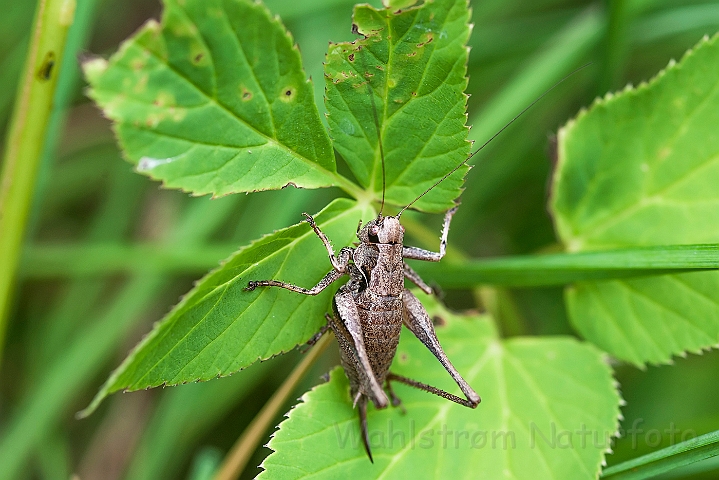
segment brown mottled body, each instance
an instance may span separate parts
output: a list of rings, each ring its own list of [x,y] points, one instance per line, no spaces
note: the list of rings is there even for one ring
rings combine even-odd
[[[341,350],[341,362],[349,381],[354,404],[358,407],[363,440],[368,456],[372,460],[366,424],[366,408],[368,399],[379,409],[384,408],[390,403],[382,385],[386,384],[394,406],[400,403],[391,390],[390,381],[398,381],[429,392],[474,409],[481,399],[454,368],[439,344],[430,318],[418,299],[403,286],[406,277],[429,295],[433,290],[404,262],[405,258],[437,262],[444,256],[449,226],[456,207],[446,212],[439,253],[403,246],[404,229],[399,222],[399,217],[383,217],[381,214],[358,231],[359,245],[355,248],[343,248],[337,258],[329,241],[316,225],[311,217],[305,214],[308,221],[327,249],[333,268],[312,290],[274,280],[251,281],[246,289],[251,290],[263,286],[277,286],[304,294],[315,295],[345,274],[351,279],[338,290],[333,300],[334,316],[327,315],[328,324],[317,336],[332,328]],[[399,341],[401,328],[403,324],[433,353],[459,386],[466,400],[436,388],[389,372]]]
[[[335,318],[343,319],[356,315],[351,305],[354,305],[370,367],[375,377],[377,386],[381,386],[385,381],[398,344],[403,320],[403,310],[402,295],[404,288],[404,276],[401,244],[381,244],[361,243],[353,252],[354,269],[350,269],[351,281],[341,287],[335,297],[333,303]],[[352,338],[347,331],[346,322],[332,322],[330,325],[337,338],[347,339],[346,345],[341,345],[342,363],[350,382],[353,399],[359,393],[368,396],[379,409],[387,405],[387,399],[380,394],[381,389],[373,391],[368,389],[375,382],[365,382],[360,373],[363,367],[353,359],[359,358],[353,351]]]

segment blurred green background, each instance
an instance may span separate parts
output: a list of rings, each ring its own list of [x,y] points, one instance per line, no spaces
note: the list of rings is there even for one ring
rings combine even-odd
[[[144,0],[77,0],[77,18],[71,29],[33,207],[0,375],[0,479],[8,477],[2,465],[19,464],[24,478],[141,479],[187,478],[218,462],[299,359],[297,351],[254,366],[231,377],[201,384],[114,396],[87,420],[76,421],[73,414],[84,406],[127,352],[203,273],[240,246],[268,232],[299,222],[303,211],[316,212],[341,192],[334,189],[307,191],[290,189],[209,200],[160,189],[158,184],[134,173],[118,152],[109,124],[85,96],[77,59],[87,52],[109,55],[148,18],[160,18],[161,4]],[[550,93],[475,158],[452,230],[450,246],[472,257],[533,253],[558,249],[546,204],[554,133],[565,122],[596,97],[647,80],[705,36],[719,32],[719,1],[673,0],[486,0],[472,2],[474,28],[469,68],[469,118],[472,139],[482,143],[557,80],[585,62],[594,62]],[[625,436],[616,442],[610,465],[719,428],[718,351],[678,359],[673,366],[650,367],[643,371],[617,364],[617,378],[628,406],[623,407]],[[565,315],[561,288],[512,290],[446,291],[446,301],[455,308],[474,307],[480,301],[497,316],[504,335],[572,334]],[[299,45],[307,73],[314,79],[318,105],[324,113],[322,63],[328,42],[354,39],[350,31],[353,0],[266,0],[267,6],[281,17]],[[0,128],[4,138],[31,29],[35,2],[3,0],[0,18]],[[434,247],[441,216],[408,215],[411,243]],[[707,461],[673,474],[672,478],[717,478],[719,462]],[[298,397],[338,360],[331,347],[293,396]],[[267,449],[258,449],[243,477],[252,478]]]

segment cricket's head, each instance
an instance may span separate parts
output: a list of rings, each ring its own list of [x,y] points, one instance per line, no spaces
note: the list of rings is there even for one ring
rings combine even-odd
[[[362,243],[385,244],[403,244],[404,227],[400,224],[398,215],[397,217],[389,216],[385,217],[380,214],[377,218],[368,222],[364,227],[360,229],[357,235]]]

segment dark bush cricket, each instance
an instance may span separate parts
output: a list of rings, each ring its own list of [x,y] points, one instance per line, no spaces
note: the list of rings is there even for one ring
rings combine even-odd
[[[445,253],[450,220],[458,207],[454,207],[445,214],[439,253],[403,245],[404,229],[399,221],[400,215],[384,217],[381,213],[358,231],[359,244],[356,248],[344,247],[335,255],[332,245],[310,215],[305,214],[307,221],[327,249],[333,269],[316,285],[309,289],[274,280],[250,281],[246,290],[253,290],[257,287],[272,286],[285,288],[301,294],[316,295],[346,274],[351,278],[335,295],[333,301],[334,315],[326,315],[328,323],[313,340],[318,339],[329,327],[334,332],[341,350],[341,362],[350,383],[353,402],[359,409],[363,442],[368,455],[372,459],[368,438],[366,417],[367,399],[371,400],[378,409],[388,407],[389,400],[382,387],[385,383],[393,405],[400,405],[399,399],[394,395],[390,382],[397,381],[438,395],[473,409],[480,403],[480,398],[455,369],[439,344],[431,319],[417,297],[404,287],[404,278],[408,279],[429,295],[434,292],[403,259],[439,261]],[[433,353],[459,386],[466,400],[436,388],[389,372],[389,368],[395,355],[403,323]]]
[[[439,253],[403,245],[404,228],[399,221],[402,212],[466,163],[466,159],[394,216],[383,216],[385,181],[384,157],[378,123],[376,120],[382,165],[383,195],[380,213],[362,228],[358,225],[357,236],[360,242],[355,248],[343,247],[337,257],[329,240],[316,224],[312,216],[304,214],[308,222],[327,250],[333,269],[316,285],[310,289],[274,280],[250,281],[245,289],[251,291],[258,287],[276,286],[307,295],[316,295],[346,274],[350,280],[338,290],[333,299],[333,315],[326,314],[327,323],[309,343],[314,343],[331,327],[341,349],[341,362],[349,381],[354,405],[358,407],[363,443],[369,458],[373,461],[369,444],[366,415],[368,398],[379,409],[386,408],[390,401],[382,387],[385,383],[393,405],[398,407],[401,403],[392,390],[390,381],[397,381],[426,391],[471,408],[476,408],[481,399],[454,367],[440,346],[431,320],[422,304],[403,284],[406,277],[428,295],[434,292],[403,259],[412,259],[439,262],[445,254],[450,221],[456,211],[457,205],[446,212],[442,230]],[[390,372],[389,369],[396,352],[403,324],[433,353],[459,386],[466,400],[442,390]]]
[[[446,212],[442,229],[439,253],[403,245],[404,228],[400,223],[400,216],[405,210],[455,172],[554,88],[588,64],[579,68],[556,83],[524,109],[467,158],[407,205],[395,216],[383,216],[386,189],[384,156],[377,112],[369,83],[372,112],[374,117],[382,166],[382,200],[379,215],[363,227],[358,224],[357,235],[359,242],[355,248],[343,247],[337,257],[330,241],[315,223],[313,217],[305,213],[306,220],[325,246],[333,269],[316,285],[309,289],[276,280],[249,281],[245,291],[251,291],[258,287],[281,287],[304,295],[316,295],[346,274],[350,280],[338,290],[333,299],[333,315],[326,314],[327,323],[307,344],[314,344],[328,329],[332,329],[340,347],[341,363],[349,380],[353,405],[358,407],[363,444],[369,458],[373,462],[369,441],[366,416],[368,399],[379,409],[386,408],[391,400],[392,406],[399,406],[401,402],[392,390],[391,381],[397,381],[431,393],[470,408],[476,408],[481,401],[480,397],[462,377],[449,360],[438,341],[431,319],[417,297],[404,287],[405,277],[427,294],[432,294],[433,290],[403,259],[410,259],[437,262],[445,255],[449,226],[458,204]],[[437,388],[390,372],[389,368],[396,353],[403,324],[430,350],[455,381],[464,395],[464,399]],[[389,394],[389,399],[383,388],[384,383]]]

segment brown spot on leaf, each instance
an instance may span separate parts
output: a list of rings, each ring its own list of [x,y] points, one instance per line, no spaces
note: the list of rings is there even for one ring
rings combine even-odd
[[[136,58],[131,61],[131,66],[133,70],[137,71],[142,69],[145,68],[145,63],[143,59],[139,58]]]
[[[432,32],[428,32],[427,35],[427,39],[425,42],[421,42],[416,45],[419,48],[421,48],[430,43],[433,41],[433,36]]]
[[[202,53],[198,53],[193,59],[195,63],[199,63],[202,59],[204,56],[204,54]]]
[[[251,100],[253,96],[252,92],[247,89],[246,87],[242,86],[241,89],[241,98],[243,101],[247,101]]]
[[[355,55],[354,54],[350,54],[348,57],[348,60],[351,62],[353,62],[355,58]]]
[[[296,95],[296,88],[292,86],[288,86],[284,88],[283,88],[280,95],[280,100],[284,101],[285,102],[290,102],[294,100]]]

